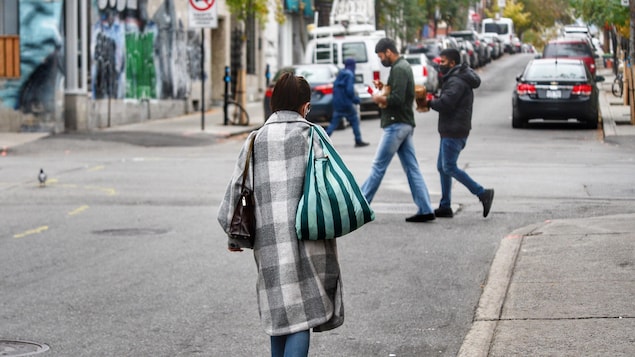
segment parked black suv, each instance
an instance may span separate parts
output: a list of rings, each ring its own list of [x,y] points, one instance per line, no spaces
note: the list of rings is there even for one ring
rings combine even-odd
[[[478,55],[478,63],[472,66],[474,67],[478,67],[483,65],[488,62],[486,49],[484,44],[480,41],[479,36],[477,32],[472,30],[467,30],[463,31],[454,31],[449,33],[448,36],[456,38],[461,38],[469,41],[473,44],[474,49]]]

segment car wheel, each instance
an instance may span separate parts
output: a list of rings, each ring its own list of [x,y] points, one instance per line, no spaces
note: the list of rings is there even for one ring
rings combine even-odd
[[[525,119],[522,117],[517,108],[513,108],[512,119],[512,127],[515,128],[524,128],[527,124]]]
[[[590,116],[586,118],[585,122],[586,124],[586,128],[591,129],[597,129],[598,125],[598,112],[595,112],[595,114]]]

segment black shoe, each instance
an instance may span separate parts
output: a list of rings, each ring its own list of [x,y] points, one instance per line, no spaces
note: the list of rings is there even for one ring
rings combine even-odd
[[[494,196],[494,190],[492,189],[485,189],[485,190],[482,194],[478,196],[480,201],[482,202],[483,208],[483,217],[487,217],[490,211],[492,204]]]
[[[364,147],[369,145],[369,143],[361,141],[355,143],[355,147]]]
[[[452,218],[453,216],[453,211],[451,207],[438,207],[440,208],[434,210],[434,213],[436,217],[448,218]]]
[[[428,214],[419,214],[409,217],[404,220],[407,222],[425,222],[435,220],[435,216],[432,212]]]

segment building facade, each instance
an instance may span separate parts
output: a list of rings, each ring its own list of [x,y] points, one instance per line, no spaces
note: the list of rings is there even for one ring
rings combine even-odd
[[[265,90],[267,67],[271,76],[277,68],[297,61],[302,56],[294,55],[294,47],[302,43],[303,23],[313,16],[311,2],[286,0],[281,4],[286,20],[281,24],[275,21],[275,13],[271,10],[266,24],[258,24],[255,19],[239,21],[229,13],[224,0],[2,0],[0,4],[0,131],[35,131],[60,132],[71,130],[90,130],[187,114],[222,103],[224,96],[226,68],[231,68],[232,88],[236,91],[235,76],[240,72],[244,73],[243,92],[247,101],[260,101]],[[218,26],[214,28],[194,28],[188,24],[191,1],[213,4],[217,9]]]

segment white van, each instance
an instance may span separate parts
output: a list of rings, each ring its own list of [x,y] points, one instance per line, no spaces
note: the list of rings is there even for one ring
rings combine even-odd
[[[492,32],[497,33],[499,38],[504,45],[506,52],[510,53],[514,53],[513,40],[515,33],[514,28],[514,24],[511,18],[506,18],[503,17],[499,18],[489,18],[483,19],[482,24],[482,33]]]
[[[378,41],[385,36],[385,31],[377,31],[371,34],[366,35],[330,36],[316,38],[309,41],[307,45],[304,60],[305,63],[329,63],[337,65],[340,68],[344,68],[344,61],[348,58],[353,58],[356,62],[356,82],[360,88],[365,88],[369,87],[374,90],[373,80],[377,79],[386,84],[390,71],[390,67],[384,67],[381,63],[375,51],[375,47]],[[358,91],[361,100],[360,107],[360,112],[378,112],[378,108],[374,102],[370,99],[370,94],[364,95],[365,89]]]

